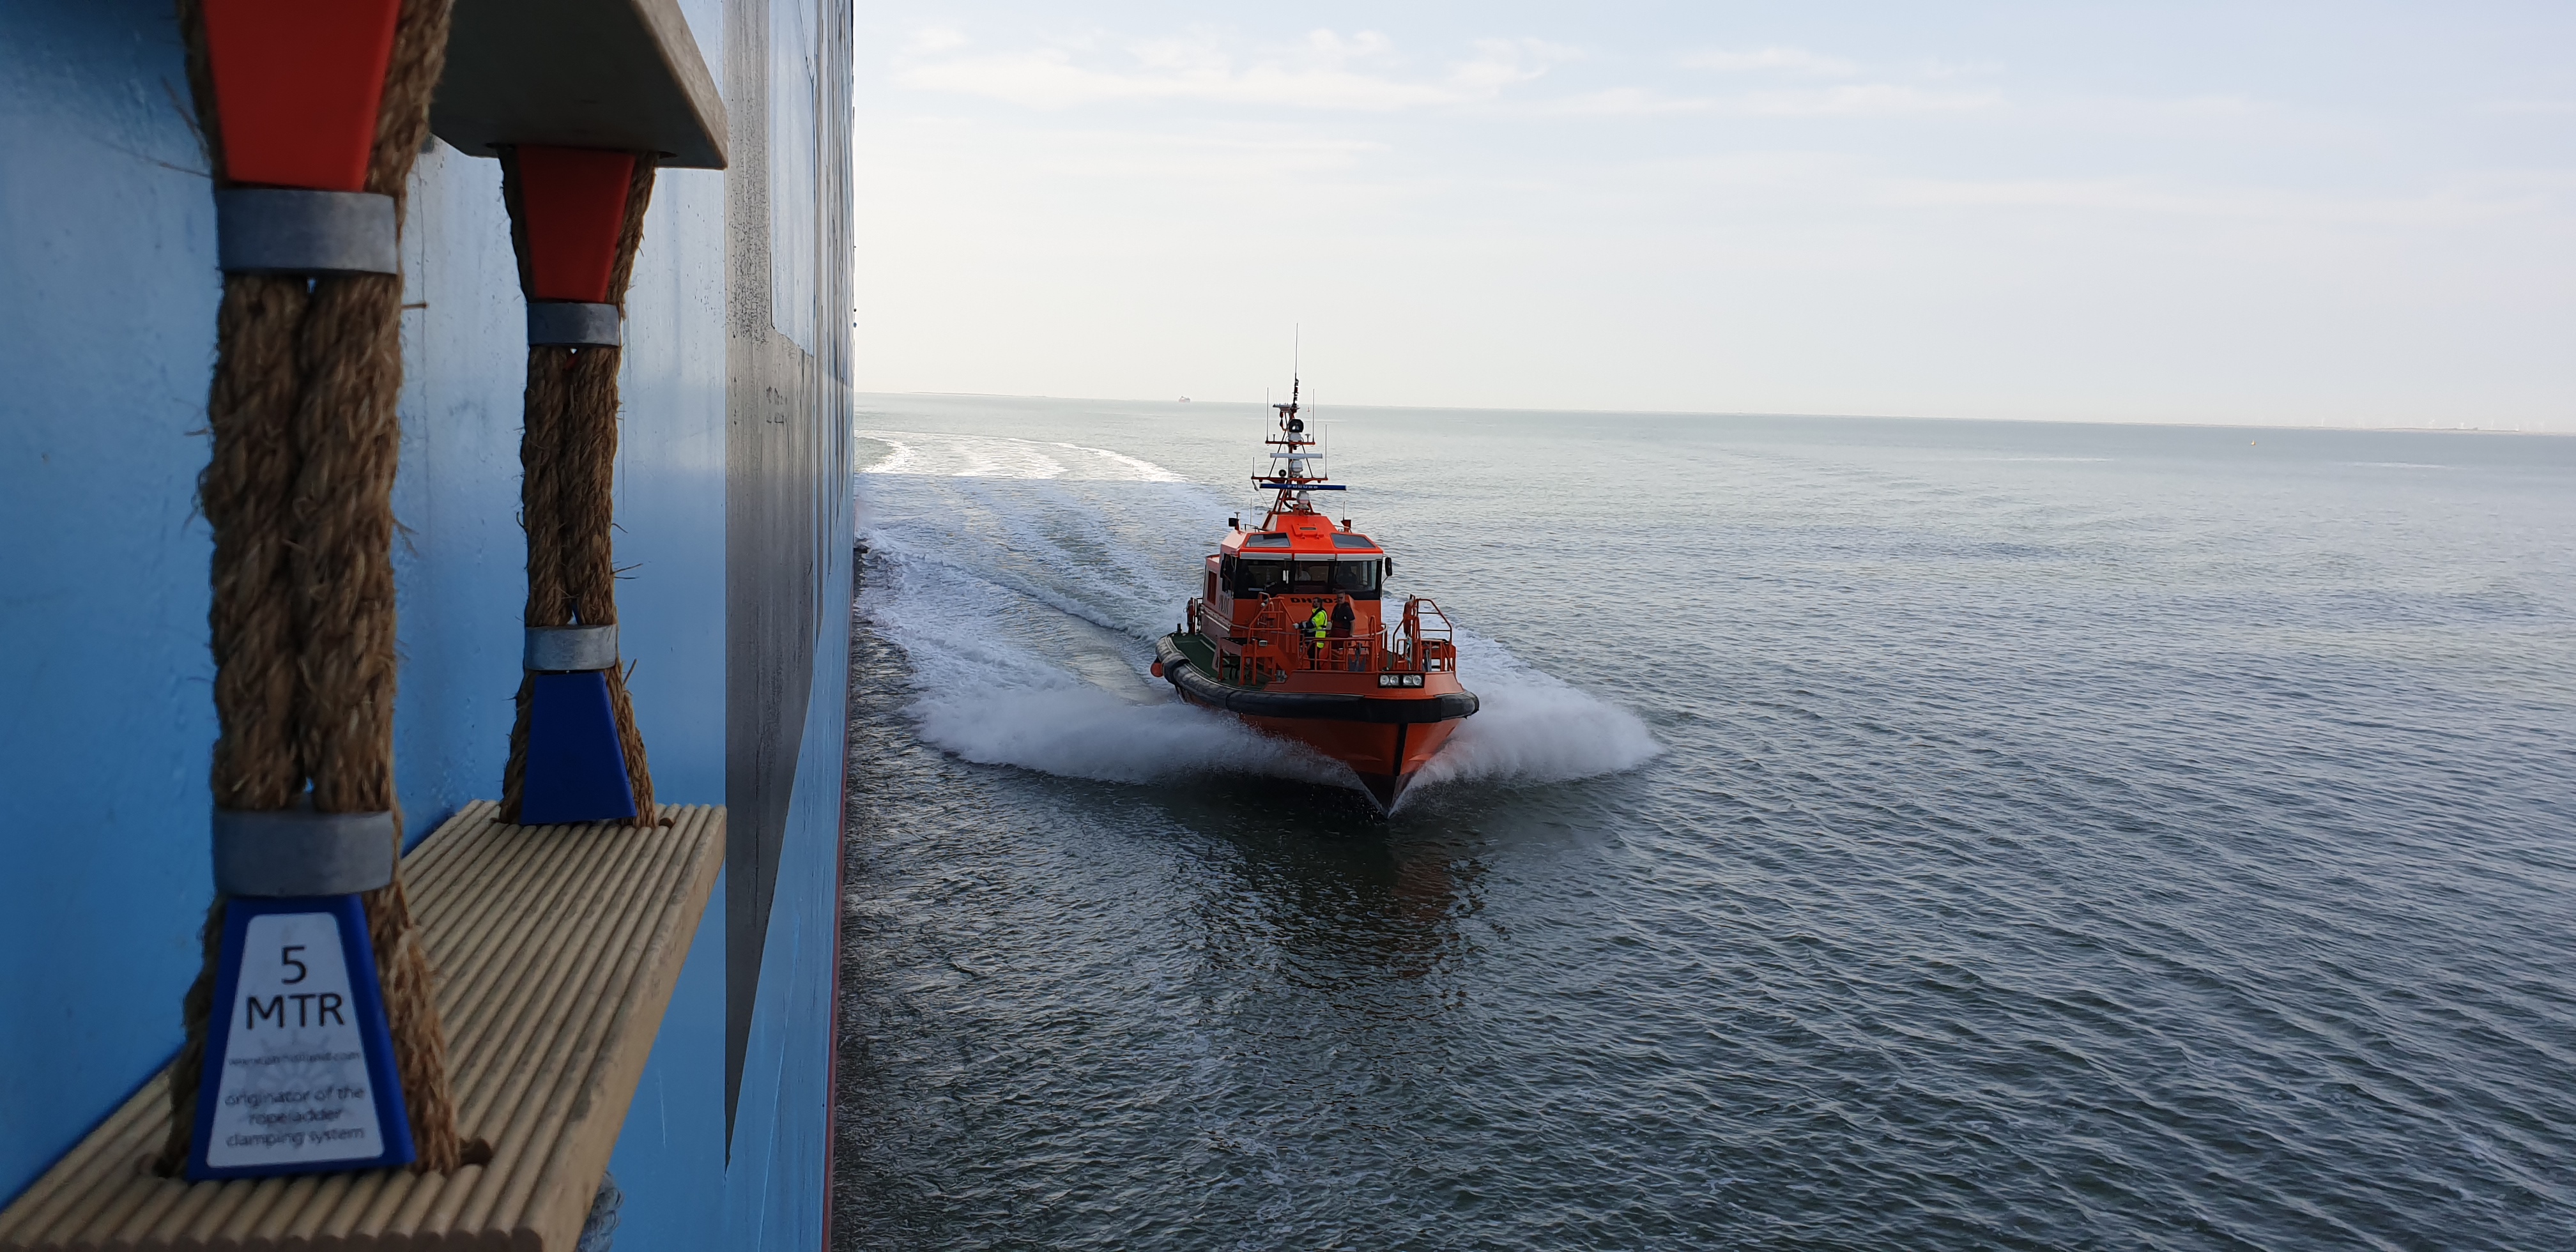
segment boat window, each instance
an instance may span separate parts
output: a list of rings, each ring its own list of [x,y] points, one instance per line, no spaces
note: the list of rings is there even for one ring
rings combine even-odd
[[[1377,546],[1367,536],[1348,532],[1335,532],[1332,536],[1332,541],[1336,548],[1372,549]]]
[[[1247,539],[1244,546],[1262,548],[1287,548],[1291,541],[1290,536],[1284,533],[1256,533]]]
[[[1220,582],[1236,596],[1340,593],[1374,599],[1381,589],[1383,562],[1374,560],[1295,560],[1245,559],[1228,557],[1220,575]]]
[[[1243,596],[1266,593],[1274,595],[1287,594],[1290,589],[1290,563],[1283,560],[1240,560],[1236,564],[1233,576],[1228,580],[1234,595]]]

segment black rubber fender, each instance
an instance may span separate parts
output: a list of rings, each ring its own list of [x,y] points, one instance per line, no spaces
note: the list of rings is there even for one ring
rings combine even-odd
[[[1163,665],[1164,678],[1194,702],[1238,714],[1291,719],[1333,720],[1371,724],[1426,724],[1461,719],[1475,714],[1481,706],[1476,695],[1463,691],[1415,699],[1381,699],[1345,694],[1274,692],[1227,685],[1194,664],[1171,635],[1156,642],[1156,658]]]

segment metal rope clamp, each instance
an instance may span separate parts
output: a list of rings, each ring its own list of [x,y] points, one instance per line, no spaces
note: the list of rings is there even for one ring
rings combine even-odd
[[[617,306],[612,304],[551,301],[531,301],[527,306],[528,346],[583,346],[622,347],[622,317]]]
[[[217,891],[223,895],[276,898],[351,895],[384,887],[393,880],[398,837],[392,812],[325,813],[312,810],[309,793],[292,809],[271,811],[215,809],[212,822],[214,874]]]
[[[616,669],[620,662],[617,624],[526,628],[522,669],[538,672],[572,672]]]
[[[233,188],[215,192],[219,266],[225,273],[321,276],[400,273],[395,205],[392,197],[375,193],[266,188]]]

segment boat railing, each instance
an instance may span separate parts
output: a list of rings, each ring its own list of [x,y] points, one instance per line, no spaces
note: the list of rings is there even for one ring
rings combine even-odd
[[[1394,642],[1410,659],[1409,669],[1419,672],[1456,672],[1456,654],[1453,625],[1436,603],[1427,597],[1410,597],[1406,602]]]
[[[1287,672],[1406,673],[1455,672],[1456,652],[1451,624],[1435,602],[1419,597],[1407,601],[1399,623],[1370,635],[1326,635],[1319,639],[1305,621],[1290,618],[1288,602],[1257,592],[1258,606],[1251,620],[1238,626],[1218,614],[1212,605],[1194,596],[1187,605],[1187,618],[1202,636],[1216,642],[1221,679],[1254,686]]]

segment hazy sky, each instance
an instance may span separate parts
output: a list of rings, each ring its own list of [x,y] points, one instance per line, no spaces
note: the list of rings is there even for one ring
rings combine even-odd
[[[1241,400],[1285,383],[1292,325],[1302,324],[1309,394],[1327,402],[2576,430],[2576,4],[2025,5],[938,3],[892,0],[858,6],[858,382],[862,389]]]

